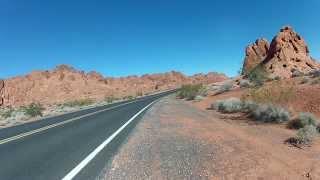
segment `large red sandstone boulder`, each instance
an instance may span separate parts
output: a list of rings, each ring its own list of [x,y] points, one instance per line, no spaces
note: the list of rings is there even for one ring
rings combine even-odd
[[[246,48],[246,56],[244,61],[242,74],[248,74],[252,69],[258,65],[262,65],[273,77],[278,76],[282,78],[288,78],[292,77],[293,73],[297,71],[303,73],[307,73],[314,70],[320,69],[320,64],[313,59],[309,54],[309,50],[307,45],[303,38],[299,35],[289,26],[284,26],[280,31],[273,39],[269,47],[268,41],[264,39],[258,39],[255,43],[251,45]]]
[[[281,29],[277,36],[274,37],[271,43],[269,51],[267,56],[263,63],[267,71],[277,76],[287,78],[292,77],[292,73],[295,71],[299,71],[305,73],[307,73],[313,70],[320,68],[320,64],[315,61],[312,58],[309,54],[309,50],[307,45],[303,38],[299,35],[290,27],[286,26]]]
[[[269,48],[269,43],[266,39],[262,38],[261,39],[257,39],[256,42],[246,47],[244,64],[243,65],[242,74],[246,74],[259,64],[266,58]]]

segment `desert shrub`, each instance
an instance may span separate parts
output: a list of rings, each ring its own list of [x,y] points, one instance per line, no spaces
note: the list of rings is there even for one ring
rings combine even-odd
[[[284,104],[286,103],[294,97],[293,86],[289,86],[285,84],[278,81],[275,81],[270,84],[257,88],[251,88],[246,94],[242,96],[243,101],[248,101],[248,100],[261,104],[270,104],[268,103],[275,104]]]
[[[234,98],[229,98],[231,99],[221,100],[220,100],[211,105],[211,108],[223,113],[232,113],[239,112],[243,111],[243,103],[240,99]]]
[[[201,87],[198,92],[198,95],[204,97],[206,97],[208,94],[208,88],[204,86],[201,86]]]
[[[30,105],[22,107],[22,111],[28,116],[33,117],[40,116],[44,115],[42,113],[44,109],[41,104],[37,103],[31,103]]]
[[[266,81],[277,81],[281,80],[281,77],[280,76],[270,75],[266,78]]]
[[[310,76],[314,78],[320,77],[320,70],[314,70],[310,72],[309,71],[309,76]]]
[[[297,70],[294,70],[292,73],[292,77],[299,77],[304,75],[301,71]]]
[[[245,79],[241,79],[239,82],[240,89],[241,88],[249,88],[251,85],[250,81]]]
[[[319,134],[320,132],[320,124],[317,124],[316,128],[318,132]]]
[[[259,65],[257,66],[251,71],[247,74],[247,76],[251,83],[252,82],[255,86],[259,86],[263,85],[264,81],[267,80],[268,76],[268,74],[265,69],[262,65]]]
[[[126,96],[125,99],[131,100],[135,98],[134,96],[130,95],[128,96]]]
[[[303,84],[305,84],[309,82],[309,78],[305,77],[303,77],[300,83]]]
[[[265,105],[260,105],[255,108],[252,112],[251,114],[253,118],[257,121],[268,122],[272,122],[279,123],[287,121],[290,119],[290,115],[288,111],[281,107],[273,105],[274,104],[263,104]]]
[[[219,111],[219,112],[228,113],[244,112],[248,113],[251,112],[256,109],[258,105],[255,103],[251,101],[243,101],[237,98],[228,98],[230,99],[220,100],[216,101],[215,103],[211,104],[211,109],[215,109]]]
[[[233,82],[231,81],[226,81],[226,82],[222,84],[222,85],[217,88],[216,93],[216,94],[220,94],[225,92],[230,91],[233,86]]]
[[[201,101],[205,98],[203,96],[199,95],[198,95],[193,99],[196,101]]]
[[[80,100],[76,100],[64,103],[63,106],[70,107],[78,107],[90,105],[94,103],[95,102],[91,99],[78,99]]]
[[[198,95],[200,91],[203,87],[201,84],[196,84],[198,85],[183,85],[179,91],[177,95],[177,97],[182,98],[180,99],[194,100],[194,98]]]
[[[11,117],[14,111],[14,109],[13,108],[9,108],[9,109],[4,111],[4,112],[1,113],[1,117],[6,119],[7,118]]]
[[[111,103],[118,100],[118,98],[111,96],[106,96],[104,99],[104,101],[108,102],[106,103]]]
[[[317,121],[314,115],[310,113],[300,113],[298,117],[297,118],[293,120],[288,122],[288,127],[292,129],[299,129],[304,127],[308,125],[316,126],[317,125]]]
[[[318,84],[320,84],[320,77],[318,78],[317,78],[311,81],[312,86],[313,85]]]
[[[296,138],[300,144],[307,144],[311,143],[314,138],[317,134],[317,130],[315,126],[311,125],[308,125],[304,127],[299,129],[297,133]]]
[[[258,108],[259,104],[256,103],[252,101],[242,101],[242,112],[252,113],[254,110]]]

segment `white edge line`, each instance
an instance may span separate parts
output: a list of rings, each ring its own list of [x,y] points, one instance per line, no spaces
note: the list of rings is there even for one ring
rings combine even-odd
[[[87,165],[99,152],[103,150],[103,148],[107,146],[124,128],[128,125],[139,115],[154,103],[157,101],[155,100],[142,109],[137,113],[133,116],[123,125],[115,132],[109,137],[101,144],[95,149],[83,160],[74,168],[63,178],[61,179],[64,180],[71,180]]]

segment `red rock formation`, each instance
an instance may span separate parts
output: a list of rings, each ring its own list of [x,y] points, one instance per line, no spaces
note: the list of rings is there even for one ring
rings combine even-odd
[[[307,73],[311,71],[316,69],[320,69],[319,63],[314,60],[309,54],[309,50],[307,45],[302,37],[295,32],[294,32],[292,28],[288,26],[284,26],[280,31],[273,39],[269,48],[268,42],[263,39],[257,40],[255,44],[248,46],[246,50],[246,56],[243,67],[243,74],[247,73],[259,64],[262,64],[267,71],[274,76],[278,76],[284,78],[291,78],[294,71],[299,71],[303,73]]]
[[[266,39],[262,38],[261,39],[257,39],[256,42],[248,46],[247,46],[246,50],[245,54],[246,53],[243,67],[242,72],[242,74],[245,74],[249,72],[256,66],[262,62],[266,57],[269,49],[269,43]]]
[[[211,83],[227,79],[227,77],[221,74],[212,73],[206,74],[200,74],[189,77],[174,71],[166,73],[144,75],[140,77],[136,76],[132,76],[117,78],[104,78],[101,74],[94,72],[86,73],[82,71],[78,71],[73,68],[66,65],[61,65],[51,71],[34,71],[28,75],[11,78],[6,80],[5,104],[15,106],[25,105],[34,102],[38,102],[45,105],[46,104],[61,103],[68,101],[87,98],[101,100],[108,96],[118,97],[122,97],[130,95],[134,96],[141,92],[146,93],[174,88],[187,83]]]
[[[305,73],[307,73],[315,69],[319,69],[320,65],[310,57],[308,47],[306,43],[302,37],[295,32],[294,32],[292,28],[288,26],[282,28],[276,37],[272,40],[268,54],[266,58],[263,63],[268,71],[269,72],[277,76],[288,78],[292,76],[292,72],[297,71],[295,70]]]

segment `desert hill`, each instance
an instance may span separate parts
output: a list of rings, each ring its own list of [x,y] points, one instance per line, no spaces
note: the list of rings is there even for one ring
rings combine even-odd
[[[100,74],[94,71],[87,73],[77,70],[74,68],[67,65],[58,65],[55,69],[48,71],[34,71],[27,75],[23,76],[19,76],[4,80],[1,87],[4,106],[18,106],[25,105],[36,102],[46,105],[50,104],[61,103],[74,100],[83,99],[103,100],[104,98],[109,97],[121,98],[129,96],[135,96],[178,87],[183,84],[194,83],[202,83],[206,84],[224,80],[228,78],[225,75],[216,73],[198,74],[191,76],[187,76],[181,73],[173,71],[165,73],[152,74],[148,74],[140,76],[131,76],[118,78],[104,77]]]

